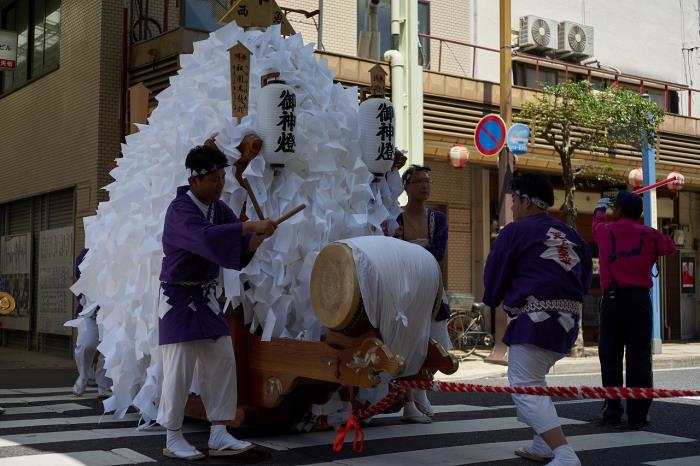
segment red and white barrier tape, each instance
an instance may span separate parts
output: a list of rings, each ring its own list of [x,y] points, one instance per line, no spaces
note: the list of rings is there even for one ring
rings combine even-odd
[[[571,386],[537,386],[519,387],[483,385],[434,381],[402,380],[395,382],[405,387],[417,388],[430,391],[451,392],[523,394],[545,396],[554,396],[563,398],[584,399],[641,399],[668,398],[690,396],[700,396],[700,390],[650,388],[646,388]]]
[[[391,384],[387,395],[375,404],[365,409],[357,411],[355,417],[350,407],[349,420],[345,427],[339,428],[333,447],[334,452],[340,452],[343,448],[345,436],[350,430],[355,429],[355,438],[353,442],[353,449],[357,452],[362,452],[364,441],[364,434],[360,425],[357,421],[380,414],[395,405],[398,400],[403,399],[407,388],[415,388],[430,391],[461,393],[497,393],[520,394],[543,396],[554,396],[562,398],[585,399],[641,399],[668,398],[690,396],[700,396],[700,390],[647,388],[572,386],[533,386],[521,387],[497,386],[435,381],[399,380]]]

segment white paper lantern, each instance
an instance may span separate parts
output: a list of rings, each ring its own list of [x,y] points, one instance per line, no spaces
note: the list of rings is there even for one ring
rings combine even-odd
[[[643,183],[643,171],[641,167],[637,167],[629,171],[628,179],[630,186],[636,189],[641,187]]]
[[[667,177],[667,179],[676,178],[676,181],[671,182],[667,185],[668,189],[677,194],[682,188],[684,184],[685,180],[683,175],[679,171],[673,170]]]
[[[464,145],[460,144],[455,144],[451,149],[449,153],[449,162],[452,167],[456,169],[462,169],[467,163],[469,159],[469,151]]]
[[[383,97],[377,96],[371,96],[359,105],[359,119],[361,134],[362,157],[370,172],[379,177],[390,171],[393,165],[394,151],[394,110],[391,101]]]
[[[296,123],[295,111],[296,107],[296,96],[292,88],[280,80],[272,80],[259,91],[257,106],[257,118],[258,134],[263,141],[262,154],[264,159],[272,166],[284,166],[290,157],[294,155],[296,145],[295,141],[294,130]]]

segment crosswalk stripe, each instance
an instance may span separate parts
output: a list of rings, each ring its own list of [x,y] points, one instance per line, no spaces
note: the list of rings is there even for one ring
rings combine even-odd
[[[0,389],[0,395],[4,396],[9,395],[43,394],[52,393],[72,393],[73,389],[72,387],[47,387],[43,388],[24,388],[4,389]],[[95,392],[97,389],[93,387],[87,387],[86,392]]]
[[[71,442],[86,440],[99,440],[129,437],[135,437],[159,435],[165,435],[165,429],[158,427],[151,427],[150,429],[138,432],[134,426],[129,428],[96,429],[88,430],[59,431],[40,433],[31,433],[11,435],[6,435],[0,438],[0,448],[50,443]],[[207,432],[209,429],[208,425],[199,423],[183,425],[182,432],[186,433]]]
[[[99,424],[123,422],[138,421],[140,415],[131,413],[125,415],[123,419],[117,419],[112,415],[100,415],[92,416],[52,418],[32,419],[4,421],[0,421],[0,429],[28,427],[44,426],[63,425]]]
[[[32,406],[11,407],[5,408],[5,416],[13,415],[28,414],[53,413],[61,413],[69,411],[86,410],[92,410],[92,407],[87,406],[75,403],[66,403],[63,404]]]
[[[700,456],[694,456],[690,457],[685,457],[647,462],[641,464],[647,465],[656,466],[697,466],[700,462]]]
[[[436,414],[445,413],[456,413],[467,412],[486,411],[496,409],[494,407],[458,404],[456,405],[432,405],[433,409]],[[402,412],[401,410],[395,413],[380,414],[373,417],[373,419],[392,418],[402,417]]]
[[[68,395],[45,396],[41,397],[22,397],[0,398],[0,406],[11,404],[26,404],[39,402],[56,401],[74,401],[82,399],[93,399],[97,398],[97,393],[85,393],[83,396],[77,396],[72,394]]]
[[[474,405],[455,404],[457,405],[432,405],[435,414],[446,413],[476,412],[479,411],[489,411],[505,409],[515,409],[514,405],[481,406]],[[572,400],[568,401],[564,401],[554,402],[555,405],[578,404],[583,403],[600,402],[600,400]],[[381,414],[373,417],[374,419],[391,418],[397,418],[402,416],[402,410],[395,413]]]
[[[152,462],[156,462],[156,460],[129,449],[116,449],[109,451],[99,450],[64,453],[52,453],[20,456],[4,458],[0,458],[0,466],[83,466],[87,465],[94,466],[116,466]]]
[[[485,443],[419,450],[344,459],[331,462],[319,463],[305,466],[327,466],[334,465],[363,466],[367,465],[378,466],[393,466],[407,464],[439,464],[443,466],[471,464],[483,462],[503,461],[516,458],[513,452],[527,443],[527,441],[512,441],[510,442]],[[597,434],[589,435],[569,436],[568,440],[576,450],[596,450],[654,444],[695,442],[691,439],[642,431],[633,432]]]
[[[364,429],[365,441],[442,434],[465,433],[528,428],[526,424],[520,422],[514,417],[499,417],[497,418],[486,418],[465,420],[434,422],[430,424],[410,424],[370,427]],[[259,445],[278,451],[322,445],[331,445],[336,435],[332,430],[324,432],[313,432],[305,434],[287,435],[252,439],[248,440]],[[584,424],[587,422],[562,418],[562,424]]]

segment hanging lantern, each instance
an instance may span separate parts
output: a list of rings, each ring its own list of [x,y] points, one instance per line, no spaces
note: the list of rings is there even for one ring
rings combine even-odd
[[[394,151],[394,109],[391,101],[381,96],[370,96],[359,105],[359,119],[361,136],[362,157],[370,172],[379,177],[390,171],[393,165]]]
[[[461,169],[466,166],[469,159],[469,151],[464,145],[460,144],[456,144],[449,150],[449,162],[452,167],[456,169]]]
[[[268,81],[259,93],[257,107],[257,120],[258,134],[263,141],[262,152],[263,158],[273,167],[284,166],[290,157],[294,155],[296,145],[294,131],[296,120],[295,114],[296,104],[296,96],[291,86],[280,80],[276,79]]]
[[[638,167],[630,170],[628,177],[629,184],[635,189],[640,188],[643,184],[643,171],[641,167]]]
[[[676,181],[671,182],[667,185],[669,190],[675,193],[679,192],[684,184],[685,180],[683,175],[679,171],[673,170],[667,177],[667,179],[676,178]]]

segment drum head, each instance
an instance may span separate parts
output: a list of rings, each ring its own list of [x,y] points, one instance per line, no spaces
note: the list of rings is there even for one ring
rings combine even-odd
[[[315,261],[312,271],[310,287],[311,303],[317,317],[321,324],[332,330],[342,330],[352,322],[354,315],[357,311],[361,296],[356,268],[350,247],[341,243],[330,243],[322,249]]]
[[[4,292],[0,292],[0,315],[5,316],[9,315],[15,311],[16,306],[16,302],[13,296],[8,293]]]

